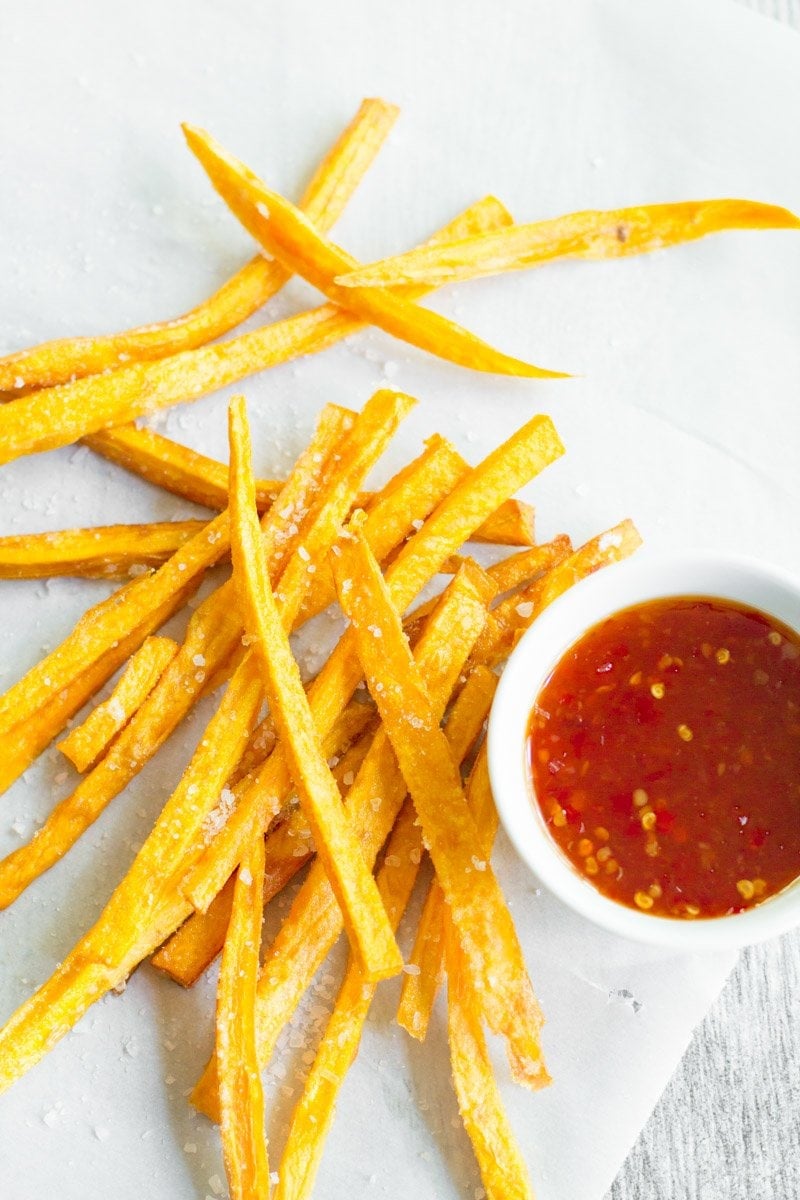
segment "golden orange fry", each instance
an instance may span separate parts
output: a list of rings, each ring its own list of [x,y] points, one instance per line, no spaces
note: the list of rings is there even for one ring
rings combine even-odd
[[[37,534],[25,534],[0,537],[0,578],[11,579],[44,578],[58,576],[77,576],[93,578],[126,579],[145,573],[144,568],[160,565],[191,538],[205,528],[207,521],[188,520],[61,530]]]
[[[641,537],[631,520],[624,520],[620,524],[590,540],[571,554],[556,563],[542,577],[498,604],[492,613],[476,649],[476,659],[494,665],[507,658],[534,616],[575,583],[591,573],[627,557],[641,545]]]
[[[306,1200],[310,1196],[328,1132],[333,1119],[338,1092],[358,1050],[362,1032],[377,986],[365,978],[356,960],[351,956],[343,983],[292,1119],[278,1174],[279,1181],[273,1200]],[[413,805],[406,799],[394,825],[377,879],[381,897],[395,931],[405,910],[417,876],[422,853],[422,840]]]
[[[262,898],[265,868],[263,839],[258,837],[245,857],[236,877],[230,922],[225,939],[217,991],[216,1048],[220,1077],[220,1120],[223,1155],[231,1200],[269,1200],[270,1180],[264,1125],[264,1100],[257,1054],[255,1031],[255,1005],[262,923]]]
[[[539,1040],[542,1016],[529,980],[513,923],[490,864],[475,851],[481,842],[462,790],[460,775],[439,725],[421,674],[415,664],[379,567],[357,530],[339,543],[339,554],[332,562],[340,602],[354,629],[360,662],[423,827],[424,838],[448,904],[490,1027],[506,1037],[514,1077],[527,1086],[540,1087],[548,1082]]]
[[[448,984],[448,1029],[452,1075],[461,1115],[476,1156],[487,1200],[534,1200],[527,1169],[512,1129],[505,1113],[483,1033],[481,1021],[481,1002],[473,987],[465,955],[455,932],[450,915],[445,913]]]
[[[137,363],[103,374],[48,388],[0,406],[0,465],[25,455],[65,445],[98,431],[125,424],[141,416],[175,404],[193,400],[257,372],[308,353],[317,353],[363,327],[367,322],[331,303],[219,343],[179,353],[152,363]],[[442,230],[440,236],[476,231],[511,222],[508,213],[494,197],[487,197],[472,206]],[[425,288],[412,290],[413,295],[425,294]]]
[[[336,785],[323,754],[322,745],[270,583],[260,547],[260,532],[256,507],[249,428],[243,397],[234,397],[229,408],[231,475],[229,506],[235,583],[245,629],[254,647],[271,712],[307,819],[312,829],[318,854],[341,908],[353,950],[368,980],[376,980],[396,974],[402,969],[402,959],[372,875],[365,862]]]
[[[226,204],[256,240],[291,272],[299,274],[334,302],[364,320],[417,347],[462,366],[481,371],[532,378],[560,378],[564,374],[543,369],[501,353],[451,321],[401,296],[379,289],[341,288],[334,279],[357,268],[357,261],[327,239],[295,206],[270,189],[251,171],[202,130],[184,124],[186,140]]]
[[[425,1040],[436,995],[445,973],[445,916],[446,906],[439,882],[435,878],[431,883],[420,918],[413,948],[409,961],[417,967],[416,971],[405,976],[397,1016],[398,1023],[410,1034],[421,1041]],[[497,828],[497,817],[490,788],[485,743],[479,753],[469,779],[465,795],[480,836],[478,855],[489,861]],[[486,667],[477,668],[491,674]]]
[[[145,700],[178,650],[177,642],[165,637],[148,637],[139,649],[130,659],[121,677],[108,699],[97,705],[82,724],[73,729],[68,736],[59,743],[58,747],[79,772],[85,772],[104,752],[110,743]]]
[[[257,254],[206,301],[182,316],[165,322],[106,336],[69,338],[45,343],[0,359],[0,392],[33,387],[47,387],[117,368],[122,364],[162,358],[213,341],[249,317],[282,287],[289,275],[280,265]],[[380,148],[398,115],[396,107],[379,99],[365,99],[355,117],[320,164],[299,204],[321,228],[330,230]]]
[[[509,228],[500,232],[474,236],[417,250],[365,266],[337,277],[336,284],[345,288],[393,287],[414,284],[440,286],[447,283],[533,267],[552,260],[565,258],[606,259],[642,254],[728,230],[800,229],[800,219],[785,208],[749,200],[716,199],[640,206],[604,211],[590,210]]]

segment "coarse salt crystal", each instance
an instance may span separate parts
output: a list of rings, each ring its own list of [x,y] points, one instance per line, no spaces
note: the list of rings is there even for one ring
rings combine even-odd
[[[517,614],[524,619],[528,618],[533,614],[534,606],[532,602],[522,602],[515,606]]]
[[[215,1195],[221,1195],[223,1192],[223,1183],[219,1176],[215,1174],[208,1178],[208,1183],[210,1188]]]
[[[412,976],[417,976],[421,973],[421,969],[417,964],[411,963],[406,963],[403,967],[403,972]]]
[[[198,667],[202,667],[206,665],[206,661],[205,657],[201,654],[195,654],[192,659],[193,665]]]
[[[300,545],[297,550],[298,556],[305,562],[310,561],[310,555],[306,548]]]
[[[471,860],[474,867],[477,871],[485,871],[487,866],[486,861],[480,859],[476,856],[473,855]]]
[[[253,881],[253,877],[250,871],[245,867],[239,869],[238,878],[246,887],[252,885]]]

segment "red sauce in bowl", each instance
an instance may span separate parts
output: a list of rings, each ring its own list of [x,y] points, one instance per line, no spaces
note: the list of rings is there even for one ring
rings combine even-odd
[[[565,653],[542,688],[530,717],[528,751],[535,796],[552,836],[574,867],[607,897],[658,916],[683,918],[714,917],[741,911],[780,891],[800,874],[800,639],[793,631],[759,611],[718,599],[689,597],[650,601],[617,613],[590,630]]]

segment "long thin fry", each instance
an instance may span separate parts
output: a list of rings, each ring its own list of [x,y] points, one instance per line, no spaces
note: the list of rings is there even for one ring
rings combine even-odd
[[[800,219],[785,208],[741,199],[717,199],[641,206],[603,211],[585,211],[514,227],[504,231],[422,248],[356,269],[337,278],[337,284],[345,288],[393,287],[417,283],[433,286],[536,266],[555,259],[568,258],[602,259],[623,257],[650,252],[726,230],[799,229]]]
[[[477,855],[478,833],[464,796],[459,775],[421,675],[413,659],[380,569],[357,531],[341,542],[333,566],[340,602],[355,631],[359,656],[370,688],[422,824],[425,841],[449,906],[490,1027],[506,1037],[513,1073],[525,1086],[538,1087],[548,1082],[539,1040],[542,1016],[527,974],[517,935],[491,866]],[[369,628],[381,630],[379,638],[369,632]]]
[[[46,578],[56,576],[79,576],[92,578],[127,579],[141,571],[144,567],[160,565],[177,550],[206,527],[206,521],[188,520],[61,530],[38,534],[25,534],[0,537],[0,578],[9,579]]]
[[[308,353],[317,353],[363,327],[367,322],[331,303],[217,344],[183,352],[152,363],[138,363],[101,375],[54,386],[0,406],[0,465],[27,454],[66,445],[95,432],[117,426],[174,404],[190,401],[270,367]],[[487,197],[456,218],[438,236],[474,231],[511,221],[506,211],[494,197]],[[426,294],[424,289],[411,290],[414,295]]]
[[[220,1069],[220,1122],[223,1153],[231,1200],[269,1200],[270,1182],[264,1124],[264,1100],[257,1055],[255,1031],[255,1005],[262,921],[262,896],[265,868],[263,839],[257,838],[243,861],[236,880],[230,923],[225,940],[217,992],[216,1051]]]
[[[207,343],[229,331],[267,302],[284,284],[289,274],[278,264],[258,254],[209,298],[185,315],[162,323],[107,336],[61,339],[24,350],[0,360],[0,392],[27,387],[46,387],[116,368],[123,362],[157,359]],[[379,99],[364,99],[355,117],[318,167],[299,204],[322,229],[331,229],[383,143],[399,112],[395,107]]]
[[[338,1091],[357,1053],[363,1028],[377,987],[365,978],[356,960],[351,955],[344,980],[292,1119],[278,1174],[279,1180],[273,1200],[306,1200],[310,1196],[328,1132],[333,1119]],[[418,871],[422,852],[422,843],[413,805],[406,799],[391,833],[377,880],[382,900],[395,931],[408,903]]]
[[[221,510],[227,507],[228,489],[228,465],[178,443],[148,428],[140,428],[132,424],[99,431],[86,437],[84,441],[92,450],[127,470],[172,493],[209,508]],[[283,483],[277,480],[256,480],[256,497],[259,510],[262,514],[270,507]]]
[[[171,639],[163,637],[148,637],[131,659],[108,699],[97,705],[82,724],[73,729],[68,736],[57,746],[81,773],[90,767],[101,755],[149,694],[178,650],[178,644]]]
[[[256,508],[249,429],[243,397],[235,397],[228,408],[231,463],[230,505],[234,577],[246,630],[254,646],[271,712],[305,813],[313,831],[318,853],[341,908],[353,950],[368,979],[377,980],[399,973],[403,962],[373,878],[365,863],[353,829],[343,809],[338,789],[326,762],[298,668],[285,633],[260,550],[260,534]]]
[[[631,521],[625,520],[616,526],[592,539],[553,566],[542,578],[498,604],[492,613],[476,649],[477,660],[495,665],[508,657],[530,622],[531,616],[537,614],[580,579],[604,567],[627,557],[641,545],[641,537]]]
[[[404,545],[386,573],[395,606],[403,611],[451,554],[455,552],[503,501],[522,487],[564,451],[550,418],[535,416],[462,478],[415,534]],[[263,824],[263,797],[282,793],[290,785],[286,764],[279,745],[223,830],[186,882],[185,894],[197,909],[205,910],[236,867],[241,849]],[[309,697],[317,728],[325,734],[349,700],[362,677],[351,630],[346,632],[310,689]]]
[[[409,962],[415,965],[418,970],[405,976],[397,1016],[398,1024],[420,1041],[425,1040],[436,995],[445,975],[445,901],[439,882],[435,878],[431,883],[421,914],[413,947]],[[478,755],[467,785],[466,795],[480,838],[478,852],[482,859],[490,859],[497,826],[497,818],[490,787],[485,744]]]
[[[213,509],[223,509],[227,506],[228,466],[149,429],[127,424],[90,435],[83,440],[97,453],[150,482],[184,498]],[[473,541],[507,545],[532,545],[534,541],[534,514],[530,506],[516,500],[508,500],[497,509],[472,536]],[[256,480],[256,501],[259,512],[265,512],[273,502],[282,485],[280,480]],[[369,510],[376,497],[367,491],[358,497],[358,504]],[[443,443],[443,439],[434,434],[427,445]],[[463,462],[463,473],[469,469]]]
[[[481,1025],[481,1003],[474,990],[465,956],[455,932],[450,915],[446,913],[448,989],[448,1028],[452,1075],[461,1115],[476,1156],[487,1200],[534,1200],[526,1165],[503,1107]]]
[[[343,929],[341,912],[320,863],[314,863],[265,961],[259,985],[258,1031],[260,1062],[267,1063],[279,1033],[295,1009],[306,987]],[[486,617],[486,605],[490,597],[485,580],[468,567],[458,574],[443,594],[415,650],[415,658],[434,681],[437,708],[442,712]],[[367,756],[344,802],[352,821],[359,826],[366,861],[372,864],[390,831],[407,792],[386,734],[379,728]],[[463,758],[480,730],[489,705],[482,707],[475,695],[475,684],[468,681],[448,721],[447,734],[456,755]],[[213,1058],[191,1097],[195,1106],[216,1120],[216,1065]]]
[[[241,223],[261,245],[291,271],[303,277],[335,303],[402,340],[452,362],[476,370],[532,378],[559,378],[563,373],[549,371],[501,353],[451,321],[404,298],[381,289],[341,288],[334,279],[357,268],[358,262],[327,239],[297,208],[269,188],[250,170],[203,131],[184,124],[187,143],[208,174],[212,184]]]
[[[192,986],[222,949],[230,916],[235,878],[231,877],[205,913],[194,912],[151,958],[152,965],[186,988]],[[286,819],[277,824],[266,837],[266,858],[263,900],[265,904],[277,895],[310,859],[314,852],[314,844],[308,824],[300,809],[295,807]],[[344,793],[359,769],[369,747],[371,736],[366,735],[347,751],[332,770],[340,792]],[[325,743],[326,756],[331,746],[337,746],[334,738]]]

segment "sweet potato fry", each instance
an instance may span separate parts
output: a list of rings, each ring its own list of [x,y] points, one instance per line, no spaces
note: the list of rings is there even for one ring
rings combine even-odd
[[[152,363],[138,363],[104,374],[57,385],[0,406],[0,465],[25,455],[69,444],[88,435],[178,403],[193,400],[257,372],[307,353],[317,353],[363,327],[367,322],[331,303],[217,344],[183,352]],[[440,236],[476,231],[511,220],[496,198],[488,197],[469,208],[441,232]],[[425,294],[426,289],[417,289],[412,295]]]
[[[519,500],[509,500],[494,514],[488,523],[488,529],[484,527],[478,530],[473,537],[473,541],[515,546],[535,546],[535,513],[531,506]]]
[[[289,270],[302,276],[335,303],[398,338],[449,361],[476,370],[533,378],[563,378],[563,374],[534,366],[497,351],[452,322],[402,296],[379,289],[341,288],[334,279],[356,269],[358,262],[323,236],[297,208],[269,188],[241,162],[231,155],[204,131],[184,124],[185,139],[226,204],[256,240]]]
[[[463,793],[460,776],[419,671],[405,639],[399,617],[377,563],[357,531],[339,543],[340,554],[332,562],[340,603],[353,626],[362,667],[423,827],[424,838],[450,909],[490,1027],[506,1037],[514,1076],[528,1087],[540,1087],[548,1081],[539,1041],[542,1016],[531,986],[511,918],[490,865],[476,853],[480,838]]]
[[[419,530],[404,545],[386,573],[395,606],[403,611],[451,553],[455,552],[509,495],[518,490],[564,451],[550,418],[537,415],[461,479]],[[279,746],[216,840],[213,850],[206,852],[186,882],[184,893],[198,910],[205,910],[237,866],[239,852],[259,828],[263,829],[262,797],[282,794],[289,785],[289,775]],[[309,697],[317,728],[323,735],[343,709],[361,679],[361,670],[354,652],[353,634],[346,632],[310,689]]]
[[[82,724],[72,730],[68,736],[57,746],[81,773],[88,769],[105,751],[110,743],[145,700],[178,650],[177,642],[165,637],[148,637],[131,659],[108,699],[97,705]]]
[[[433,286],[531,267],[560,258],[606,259],[646,253],[727,230],[799,229],[800,219],[785,208],[741,199],[715,199],[632,207],[606,211],[586,211],[509,228],[504,231],[426,247],[341,274],[336,280],[337,286],[354,289],[419,284]]]
[[[318,853],[342,911],[353,951],[366,977],[371,981],[388,977],[402,970],[402,959],[380,898],[374,878],[365,863],[354,832],[343,809],[337,786],[327,765],[297,665],[285,633],[260,548],[260,533],[256,508],[249,429],[243,397],[235,397],[229,406],[229,430],[231,461],[230,512],[234,576],[245,629],[255,649],[267,698],[303,809],[313,832]]]
[[[144,567],[160,565],[185,543],[204,529],[208,522],[196,520],[157,522],[146,524],[104,526],[0,537],[0,579],[46,578],[56,576],[77,576],[93,578],[128,579],[140,572]]]
[[[152,965],[186,988],[192,986],[222,949],[230,916],[235,878],[231,877],[216,897],[205,913],[194,912],[151,958]],[[294,808],[287,817],[276,825],[266,837],[265,856],[264,904],[278,894],[309,860],[314,852],[314,843],[306,819],[299,808]],[[359,769],[371,741],[371,735],[365,735],[346,751],[332,770],[340,792],[344,793]],[[330,738],[323,748],[327,756],[331,743]]]
[[[158,359],[213,341],[249,317],[283,286],[289,274],[279,265],[258,254],[209,298],[182,317],[109,336],[62,339],[23,350],[0,360],[0,392],[33,387],[46,387],[114,369],[124,362]],[[342,212],[353,191],[369,167],[397,117],[398,109],[379,99],[365,99],[355,117],[320,164],[299,204],[322,229],[330,229]]]
[[[376,990],[376,984],[366,980],[356,960],[351,956],[343,983],[292,1119],[280,1166],[274,1200],[306,1200],[311,1194],[328,1131],[332,1122],[339,1089],[357,1053],[363,1028]],[[395,930],[406,907],[416,879],[422,854],[422,840],[413,805],[406,799],[389,838],[377,881],[382,900]]]
[[[397,1016],[398,1024],[420,1041],[425,1040],[435,998],[445,973],[445,901],[439,882],[435,878],[431,883],[420,918],[410,961],[418,970],[405,976]],[[466,798],[480,835],[479,854],[486,861],[490,858],[497,827],[497,817],[490,789],[485,743],[481,748],[470,776],[466,791]],[[484,667],[477,670],[489,671]]]
[[[534,616],[575,583],[595,571],[627,557],[641,545],[641,537],[631,521],[627,520],[591,540],[557,563],[540,578],[521,591],[500,602],[492,612],[476,649],[476,660],[495,665],[508,656]]]
[[[261,900],[264,880],[264,841],[259,836],[244,858],[236,879],[230,923],[225,940],[218,984],[216,1022],[216,1049],[220,1075],[220,1122],[223,1153],[231,1200],[269,1200],[270,1182],[264,1124],[264,1102],[255,1037],[255,1006],[263,907]]]
[[[320,863],[314,863],[265,961],[260,981],[257,1021],[260,1061],[265,1064],[271,1055],[278,1034],[295,1009],[315,973],[343,929],[341,912]],[[437,707],[441,713],[486,617],[486,605],[490,596],[483,574],[467,566],[445,590],[414,652],[422,670],[433,673]],[[390,831],[407,791],[384,731],[379,729],[344,804],[360,831],[365,860],[372,864]],[[491,700],[489,696],[482,705],[474,684],[468,681],[452,712],[446,733],[458,759],[466,754],[480,731]],[[192,1095],[193,1104],[215,1120],[217,1111],[216,1066],[213,1058]]]
[[[481,1025],[481,1003],[474,990],[464,953],[454,930],[450,916],[446,913],[448,992],[448,1030],[453,1081],[463,1122],[475,1152],[487,1200],[533,1200],[533,1194],[524,1160],[502,1105]]]
[[[180,444],[150,429],[128,424],[90,434],[83,440],[92,450],[127,470],[172,493],[209,508],[222,510],[227,507],[228,485],[228,465]],[[256,496],[259,510],[262,514],[270,507],[283,483],[277,480],[256,480]]]

